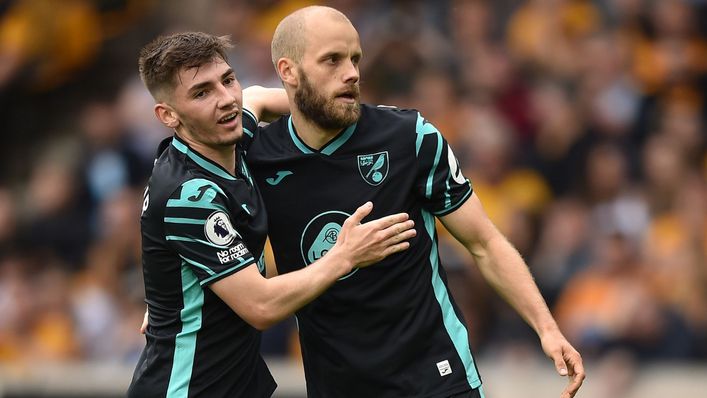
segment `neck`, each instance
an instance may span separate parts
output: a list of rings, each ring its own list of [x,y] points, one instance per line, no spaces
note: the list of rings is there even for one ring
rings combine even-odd
[[[221,166],[232,175],[236,176],[236,156],[235,145],[210,146],[193,140],[183,134],[179,134],[179,137],[187,143],[189,147],[200,153],[211,161]]]
[[[292,122],[300,139],[311,148],[318,150],[332,140],[337,135],[344,129],[325,129],[315,123],[306,117],[297,109],[296,105],[291,103],[290,106],[292,110]]]

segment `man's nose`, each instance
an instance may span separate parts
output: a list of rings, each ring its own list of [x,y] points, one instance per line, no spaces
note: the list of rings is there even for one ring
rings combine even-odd
[[[233,106],[236,102],[236,97],[234,93],[225,86],[219,86],[219,101],[218,106],[221,108],[228,108]]]
[[[358,65],[351,61],[347,61],[344,72],[342,77],[345,83],[354,83],[358,82],[360,77]]]

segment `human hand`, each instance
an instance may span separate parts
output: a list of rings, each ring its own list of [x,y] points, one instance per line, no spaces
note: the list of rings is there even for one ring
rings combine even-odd
[[[406,213],[400,213],[384,217],[361,224],[362,219],[372,212],[373,206],[372,202],[367,202],[356,210],[354,214],[346,219],[339,234],[337,241],[332,250],[340,250],[357,267],[365,267],[378,262],[390,255],[407,249],[410,244],[406,241],[416,235],[413,222]]]
[[[568,385],[561,394],[561,398],[570,398],[574,397],[581,386],[585,378],[585,373],[581,356],[566,339],[559,330],[543,335],[541,338],[542,347],[547,356],[552,359],[559,374],[568,377]]]
[[[148,324],[148,316],[149,318],[148,310],[146,309],[141,327],[140,328],[140,333],[145,335]]]

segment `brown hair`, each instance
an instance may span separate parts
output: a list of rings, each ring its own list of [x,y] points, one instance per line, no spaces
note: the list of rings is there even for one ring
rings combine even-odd
[[[200,32],[186,32],[173,34],[168,36],[160,36],[142,48],[138,61],[140,77],[143,82],[152,95],[156,99],[175,86],[177,75],[182,68],[188,69],[198,67],[217,58],[227,61],[226,51],[233,47],[228,36],[217,36]]]

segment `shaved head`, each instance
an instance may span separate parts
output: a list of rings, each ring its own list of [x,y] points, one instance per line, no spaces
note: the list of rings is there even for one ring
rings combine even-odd
[[[307,40],[306,40],[309,21],[325,18],[337,19],[351,24],[348,18],[342,13],[334,8],[322,6],[310,6],[298,10],[285,17],[278,25],[275,31],[271,46],[271,55],[273,63],[277,69],[277,61],[282,58],[289,58],[299,64],[305,51]]]

